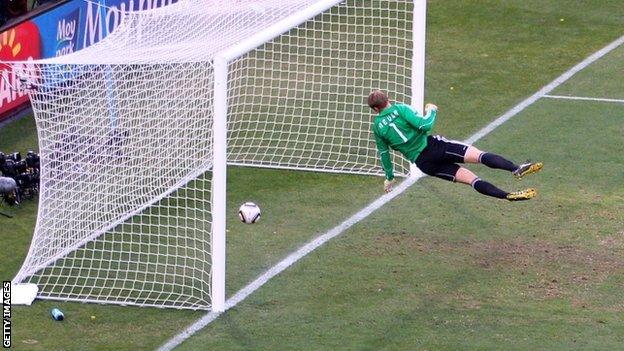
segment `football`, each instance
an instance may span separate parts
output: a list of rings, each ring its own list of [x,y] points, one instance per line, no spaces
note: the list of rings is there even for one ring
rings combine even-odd
[[[240,219],[243,223],[250,224],[256,223],[260,218],[261,214],[261,210],[255,203],[251,202],[246,202],[240,206],[238,214]]]

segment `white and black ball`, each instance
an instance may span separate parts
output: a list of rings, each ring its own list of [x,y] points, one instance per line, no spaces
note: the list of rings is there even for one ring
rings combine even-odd
[[[241,221],[242,222],[247,224],[251,224],[255,223],[259,220],[261,215],[261,211],[259,207],[255,203],[251,202],[246,202],[240,206],[238,214]]]

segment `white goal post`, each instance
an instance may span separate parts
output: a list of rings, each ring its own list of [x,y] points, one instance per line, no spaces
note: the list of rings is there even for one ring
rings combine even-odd
[[[226,167],[233,165],[354,174],[383,175],[370,128],[373,116],[365,101],[370,90],[379,88],[388,91],[393,99],[410,104],[423,111],[426,0],[181,0],[176,4],[152,10],[125,14],[122,24],[104,40],[89,48],[58,58],[12,64],[28,84],[39,136],[41,163],[41,183],[37,224],[29,253],[14,282],[37,284],[39,298],[60,300],[223,311],[225,307],[226,220],[235,216],[226,212]],[[408,176],[410,163],[396,157],[396,174]]]

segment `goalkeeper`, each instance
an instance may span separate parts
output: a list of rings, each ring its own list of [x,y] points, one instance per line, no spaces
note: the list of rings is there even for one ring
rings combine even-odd
[[[430,104],[425,105],[425,116],[421,115],[410,106],[398,103],[390,104],[387,94],[379,90],[375,90],[368,96],[368,105],[378,114],[375,118],[372,127],[381,161],[386,177],[384,184],[384,191],[390,192],[395,182],[392,163],[389,152],[390,148],[401,152],[406,158],[417,166],[423,173],[449,181],[458,182],[471,185],[475,190],[482,194],[511,201],[527,200],[533,198],[536,194],[535,188],[512,192],[507,192],[486,181],[481,179],[468,169],[462,167],[457,163],[480,163],[492,168],[501,169],[509,171],[518,178],[537,172],[543,167],[542,163],[528,163],[517,165],[501,156],[491,153],[482,151],[473,146],[456,141],[446,139],[438,135],[429,135],[436,121],[437,106]]]

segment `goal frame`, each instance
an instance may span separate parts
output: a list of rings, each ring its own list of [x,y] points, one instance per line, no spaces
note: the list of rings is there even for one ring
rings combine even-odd
[[[228,73],[228,64],[232,61],[327,10],[345,0],[322,0],[309,7],[290,16],[261,31],[241,42],[217,54],[213,59],[214,77],[214,112],[213,133],[214,147],[213,152],[212,211],[213,215],[212,232],[212,279],[211,283],[212,297],[212,311],[217,312],[226,311],[225,294],[226,238],[226,199],[227,161]],[[411,105],[422,113],[424,98],[426,19],[426,0],[413,0],[412,37],[412,50]],[[410,164],[410,176],[420,173],[414,165]]]

